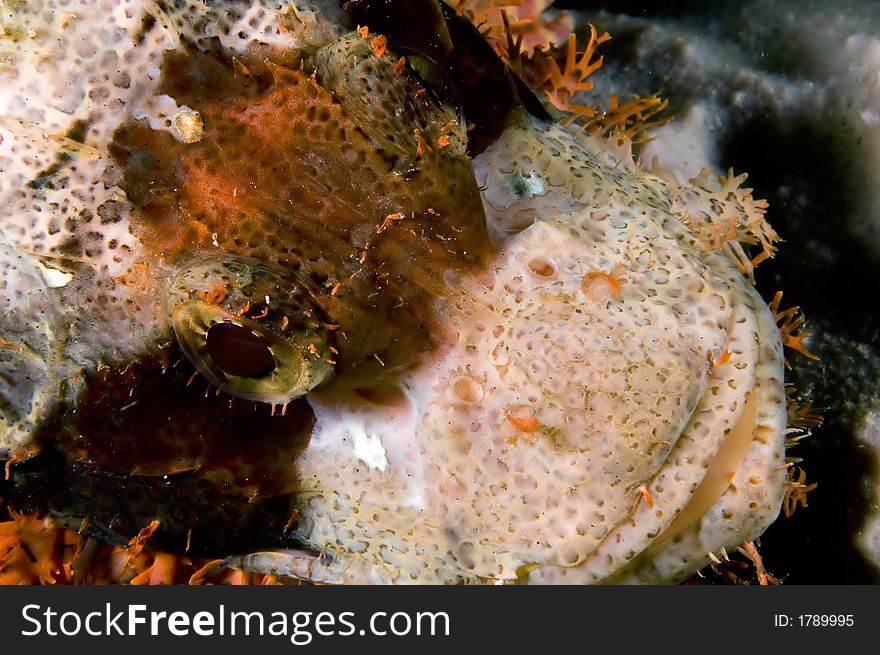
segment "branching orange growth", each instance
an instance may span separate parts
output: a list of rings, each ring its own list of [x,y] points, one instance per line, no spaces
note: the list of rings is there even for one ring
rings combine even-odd
[[[544,0],[528,0],[512,10],[506,9],[499,10],[503,29],[494,24],[485,32],[487,38],[501,58],[519,75],[523,76],[523,65],[525,61],[540,58],[540,53],[546,54],[554,51],[567,42],[575,27],[573,17],[566,12],[561,12],[555,18],[550,18],[543,14],[544,9],[551,3]]]
[[[592,89],[594,85],[587,79],[602,66],[603,58],[593,59],[597,47],[611,38],[607,32],[600,35],[591,23],[589,43],[578,57],[576,37],[573,33],[569,35],[565,56],[564,66],[561,70],[554,56],[537,52],[533,62],[536,72],[529,75],[526,81],[535,89],[541,89],[549,102],[561,111],[592,118],[596,115],[595,107],[573,103],[573,98],[578,93]]]
[[[780,291],[775,294],[770,304],[770,309],[773,314],[778,325],[784,347],[788,347],[813,360],[819,360],[818,356],[808,350],[804,342],[813,333],[804,331],[805,318],[797,305],[786,310],[780,310],[780,305],[783,293]],[[791,367],[786,357],[786,367]]]
[[[35,516],[20,514],[10,510],[11,521],[0,523],[0,584],[5,585],[30,584],[34,583],[53,584],[63,580],[65,570],[62,556],[65,543],[63,531],[56,528],[45,518],[40,519]]]
[[[754,284],[754,267],[776,254],[776,244],[781,239],[764,217],[768,205],[764,199],[753,199],[752,190],[741,186],[747,177],[746,173],[735,176],[731,168],[726,176],[714,177],[710,169],[706,168],[696,177],[689,180],[689,186],[682,186],[673,197],[673,209],[696,237],[702,251],[719,250],[731,259],[742,273]],[[752,257],[747,251],[746,246],[760,245],[760,251]]]
[[[824,408],[813,408],[811,404],[798,398],[793,385],[787,383],[786,390],[787,422],[788,428],[786,432],[785,445],[786,449],[790,449],[812,434],[812,428],[820,426],[824,419],[822,415]],[[789,466],[798,462],[793,458],[788,458]]]
[[[461,15],[467,16],[479,29],[507,65],[533,89],[542,94],[549,104],[567,115],[566,120],[580,122],[588,134],[617,139],[619,146],[648,141],[647,131],[671,120],[671,116],[656,118],[669,104],[656,94],[646,97],[636,97],[622,105],[615,94],[604,112],[593,106],[574,101],[576,94],[592,89],[593,84],[587,79],[602,66],[602,57],[595,58],[596,48],[611,38],[607,32],[600,34],[591,24],[589,41],[582,53],[578,53],[573,16],[564,11],[551,16],[545,10],[553,4],[553,0],[445,0]]]
[[[726,582],[737,585],[749,585],[751,577],[750,573],[753,568],[757,580],[760,585],[777,585],[781,582],[764,568],[763,561],[754,542],[748,541],[737,549],[738,553],[746,559],[746,561],[729,555],[723,547],[720,552],[720,557],[709,552],[710,565],[688,580],[684,584],[706,584],[700,580],[710,577],[710,572],[721,577]]]
[[[649,140],[648,130],[665,124],[672,120],[672,115],[655,118],[668,107],[668,100],[661,98],[658,93],[647,97],[635,97],[623,105],[619,105],[619,98],[618,94],[613,94],[609,103],[609,107],[601,116],[597,115],[587,121],[584,126],[585,131],[590,134],[597,134],[604,137],[616,139],[619,146],[625,143],[643,143]]]
[[[397,212],[386,215],[383,221],[377,229],[376,231],[378,235],[383,232],[389,228],[392,224],[405,218],[405,214],[398,212]]]
[[[10,520],[0,522],[0,585],[33,584],[130,584],[138,585],[177,584],[245,584],[250,585],[295,584],[299,581],[269,575],[251,574],[227,568],[222,560],[194,560],[188,557],[148,550],[147,541],[155,530],[155,522],[143,530],[126,547],[114,546],[83,535],[74,530],[56,526],[47,518],[25,515],[9,510]]]
[[[807,494],[817,488],[818,483],[806,484],[806,473],[802,468],[793,467],[788,470],[782,507],[784,516],[789,517],[794,513],[798,506],[806,508],[808,503]]]
[[[747,557],[751,561],[754,566],[759,584],[764,587],[770,584],[779,585],[779,580],[765,570],[762,559],[753,541],[749,541],[738,548],[739,552]]]
[[[445,0],[447,4],[455,8],[458,14],[467,17],[480,31],[500,56],[505,59],[519,74],[522,70],[516,66],[521,57],[531,58],[537,50],[547,50],[564,43],[574,28],[574,18],[567,12],[560,12],[553,17],[546,15],[545,10],[553,4],[553,0]],[[519,44],[514,48],[510,48],[513,43]]]
[[[825,408],[813,408],[810,402],[801,403],[789,398],[787,407],[788,417],[788,424],[790,428],[807,429],[820,426],[824,422],[824,418],[822,414]]]

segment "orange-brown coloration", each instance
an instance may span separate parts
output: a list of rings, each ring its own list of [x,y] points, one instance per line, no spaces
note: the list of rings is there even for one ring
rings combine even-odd
[[[739,226],[738,218],[731,217],[730,218],[706,224],[700,235],[702,239],[700,246],[704,252],[712,249],[721,250],[726,243],[737,239]]]
[[[543,12],[553,2],[551,0],[446,0],[447,4],[455,8],[458,14],[467,16],[493,46],[498,54],[513,65],[519,53],[526,57],[531,57],[536,50],[547,50],[564,41],[574,28],[574,21],[572,16],[566,12],[561,12],[552,19]],[[518,45],[515,51],[510,46],[511,42]]]
[[[806,472],[802,469],[792,466],[788,471],[782,508],[785,516],[790,517],[799,506],[806,509],[808,500],[807,494],[817,488],[818,483],[806,484]]]
[[[736,175],[729,168],[727,176],[713,176],[711,170],[707,168],[690,181],[692,189],[703,195],[704,200],[710,209],[701,210],[696,216],[685,215],[682,220],[697,238],[700,248],[704,251],[715,249],[725,254],[750,281],[754,283],[754,270],[757,265],[774,256],[780,238],[764,218],[768,205],[765,200],[753,198],[752,189],[741,186],[748,177],[744,174]],[[747,252],[746,246],[759,245],[761,249],[754,257]]]
[[[206,134],[199,144],[170,145],[159,170],[173,162],[176,179],[161,179],[136,201],[135,222],[150,254],[174,264],[182,253],[207,248],[208,241],[226,251],[298,267],[320,284],[330,316],[355,335],[362,318],[378,306],[368,303],[353,311],[344,304],[383,294],[389,299],[378,311],[404,306],[404,311],[420,312],[439,291],[436,271],[474,266],[462,254],[474,242],[446,243],[463,231],[479,234],[483,224],[473,221],[474,207],[466,207],[464,221],[445,227],[430,219],[442,214],[424,203],[424,197],[450,170],[430,176],[434,140],[440,151],[451,144],[448,135],[425,139],[417,127],[416,169],[419,175],[400,191],[397,156],[384,153],[364,133],[364,125],[352,125],[329,89],[324,88],[316,75],[257,61],[246,65],[233,58],[231,68],[240,79],[219,96],[195,103],[207,118]],[[648,121],[666,105],[655,96],[620,105],[615,95],[607,113],[598,118],[592,108],[572,103],[572,94],[592,87],[586,80],[602,63],[592,61],[595,47],[611,37],[593,32],[587,50],[579,61],[573,34],[569,38],[564,72],[551,57],[536,56],[533,65],[549,101],[560,109],[587,118],[586,129],[631,140],[658,121]],[[175,581],[274,584],[278,578],[225,571],[222,560],[196,561],[144,549],[147,541],[159,526],[156,520],[133,539],[126,553],[134,584],[169,584]],[[585,274],[580,284],[587,297],[619,297],[625,271],[620,264],[607,273],[598,270]],[[530,406],[507,406],[506,420],[532,444],[540,426]],[[253,498],[299,490],[297,479],[279,474],[265,487],[250,490]],[[339,196],[336,165],[350,163],[357,159],[354,175],[359,179]],[[183,471],[201,471],[204,462],[188,453],[182,458],[174,453],[157,466],[184,466]],[[129,126],[131,139],[120,139],[116,145],[132,155],[139,149],[153,156],[152,144],[138,143],[137,127]],[[399,262],[417,261],[427,252],[425,271],[414,264],[411,277],[388,278]],[[522,53],[523,31],[515,32],[502,11],[510,52]],[[767,574],[751,541],[740,551],[754,561],[762,585],[774,579]],[[361,348],[383,367],[388,353],[380,339]],[[198,296],[210,304],[222,304],[228,290],[220,284]],[[736,227],[718,223],[718,248],[738,236]],[[222,485],[234,477],[233,485],[250,478],[238,471],[213,471]],[[409,363],[407,355],[430,340],[421,336],[405,347],[405,355],[391,360],[390,364]],[[440,205],[444,216],[460,216],[460,197]],[[311,244],[305,253],[272,237],[293,232],[292,242]],[[370,45],[379,59],[387,52],[385,36],[375,36]],[[361,204],[355,196],[374,183],[384,187]],[[486,5],[538,6],[542,2],[487,0]],[[655,503],[646,485],[637,488],[650,509]],[[57,541],[69,547],[69,531],[59,530]],[[173,96],[183,102],[190,93],[185,84]],[[402,77],[405,59],[400,56],[392,71]],[[412,279],[416,280],[414,297],[401,290]],[[717,367],[730,359],[726,349],[713,362]],[[432,256],[444,250],[454,254],[436,263]],[[300,514],[295,509],[282,532],[289,530]],[[303,154],[316,149],[322,167]],[[344,158],[334,157],[333,148],[349,148]],[[769,255],[767,249],[749,262],[754,266]],[[190,550],[192,529],[186,531],[186,553]],[[278,449],[286,457],[300,445]],[[269,309],[264,307],[252,320],[267,317]],[[371,166],[371,147],[380,165]],[[365,26],[357,31],[366,39],[370,32]],[[282,331],[288,328],[289,317],[283,316]],[[372,241],[387,231],[387,241]],[[456,126],[450,123],[439,128],[441,132]],[[122,556],[117,548],[110,559]],[[239,314],[251,312],[250,303]],[[277,129],[286,120],[288,130]],[[310,343],[310,353],[320,355]]]
[[[596,271],[592,271],[585,273],[581,281],[581,288],[585,295],[591,300],[600,300],[607,297],[609,292],[615,299],[619,297],[621,285],[624,279],[625,271],[622,265],[618,264],[610,272]]]
[[[564,11],[550,19],[543,12],[552,2],[545,0],[463,0],[454,6],[460,15],[466,15],[481,32],[508,66],[532,88],[541,91],[548,102],[567,115],[566,121],[579,121],[588,133],[614,137],[621,144],[649,141],[648,130],[671,121],[671,116],[655,118],[669,103],[655,94],[644,97],[635,96],[622,106],[617,95],[613,93],[608,107],[600,113],[597,107],[572,103],[574,94],[591,89],[593,84],[585,80],[603,64],[601,58],[592,62],[595,48],[611,38],[606,32],[599,36],[591,26],[591,40],[578,60],[573,17]],[[565,59],[564,70],[559,68],[558,59]]]
[[[527,406],[521,406],[517,407],[509,406],[505,408],[505,415],[508,421],[518,432],[531,433],[538,431],[539,423],[531,408]]]
[[[658,127],[671,121],[673,117],[669,115],[658,118],[655,117],[668,107],[668,101],[655,94],[645,97],[637,96],[620,106],[618,94],[612,94],[608,107],[604,112],[589,119],[584,124],[584,129],[590,134],[602,136],[615,139],[619,145],[649,141],[648,131],[653,128]]]
[[[17,463],[26,461],[39,454],[41,448],[37,445],[32,445],[30,447],[13,452],[5,464],[4,471],[5,479],[8,480],[11,478],[11,469]]]
[[[150,524],[150,525],[144,528],[134,537],[129,542],[129,553],[132,558],[137,557],[141,552],[149,540],[158,528],[160,524],[160,521],[154,519]]]
[[[0,349],[12,350],[17,352],[21,352],[21,346],[5,340],[0,336]]]
[[[165,585],[174,584],[177,576],[177,567],[179,560],[177,556],[165,553],[156,553],[152,563],[140,573],[131,580],[130,584],[135,585]]]
[[[56,555],[56,551],[65,536],[56,533],[48,520],[20,514],[10,509],[11,520],[0,524],[0,585],[40,583],[45,584],[54,584],[63,574],[63,563]]]
[[[227,287],[223,283],[218,283],[209,291],[200,291],[199,294],[200,299],[209,304],[218,305],[222,304],[226,298],[228,293]]]
[[[239,584],[256,585],[297,583],[275,576],[249,575],[226,568],[221,560],[196,559],[152,550],[142,544],[136,553],[128,546],[114,546],[102,543],[68,528],[57,526],[47,519],[10,511],[11,520],[0,522],[0,585],[27,584],[126,584],[145,585],[168,584]]]
[[[542,63],[544,68],[535,79],[527,80],[533,88],[542,88],[546,98],[555,107],[560,110],[592,118],[596,113],[593,107],[573,103],[575,94],[592,89],[593,84],[587,78],[602,66],[603,60],[601,56],[594,61],[593,57],[597,47],[611,38],[607,32],[599,35],[594,26],[590,24],[590,40],[578,59],[576,36],[572,34],[569,35],[565,57],[564,69],[560,68],[554,57],[545,57]]]
[[[649,508],[653,509],[654,505],[653,498],[645,484],[641,484],[643,485],[639,485],[638,489]]]
[[[395,212],[386,216],[380,226],[377,228],[376,233],[379,234],[385,231],[389,227],[396,221],[402,220],[406,216],[400,212]]]
[[[166,364],[181,361],[181,352],[170,345],[167,357],[146,358],[121,368],[109,367],[88,377],[87,384],[76,399],[77,412],[72,419],[48,423],[39,439],[50,452],[64,453],[59,468],[46,472],[47,480],[39,486],[46,499],[32,492],[21,508],[52,506],[53,501],[74,505],[73,516],[90,516],[90,524],[107,525],[111,520],[118,535],[135,535],[156,517],[162,518],[150,542],[158,548],[183,548],[188,537],[197,553],[218,538],[240,540],[250,531],[278,534],[292,508],[292,497],[301,484],[294,469],[288,465],[307,444],[315,419],[305,400],[293,401],[284,417],[271,417],[267,407],[248,401],[228,398],[220,400],[201,383],[187,384],[192,368]],[[97,476],[110,495],[126,495],[125,506],[93,505],[91,486]],[[32,459],[16,467],[19,473],[34,463]],[[159,408],[167,418],[156,423]]]
[[[243,79],[221,53],[169,53],[163,68],[166,78],[163,89],[180,102],[197,108],[206,125],[200,142],[186,145],[137,121],[118,129],[112,153],[127,171],[123,187],[135,205],[133,228],[148,254],[172,265],[184,254],[222,251],[296,268],[319,288],[328,290],[318,300],[331,320],[361,340],[349,340],[340,354],[337,374],[361,366],[375,351],[394,370],[431,351],[435,337],[431,316],[432,297],[449,292],[444,282],[448,270],[476,270],[491,251],[477,186],[467,158],[433,151],[419,127],[403,123],[380,128],[404,131],[392,144],[414,143],[414,152],[376,147],[376,140],[395,135],[367,133],[378,126],[354,120],[315,74],[260,61],[248,61],[251,77]],[[385,219],[397,213],[409,219],[396,230]],[[407,89],[418,84],[405,75],[398,82]],[[393,76],[394,61],[380,64]],[[377,372],[367,367],[360,373],[365,377]]]
[[[808,402],[802,402],[792,397],[792,394],[788,394],[787,403],[788,425],[791,428],[796,428],[802,430],[807,430],[812,427],[818,427],[824,422],[824,418],[822,414],[825,408],[815,408]]]
[[[731,359],[731,353],[726,347],[722,353],[712,360],[713,366],[720,366],[726,363]]]
[[[425,140],[422,134],[420,129],[416,128],[414,131],[417,141],[416,156],[420,156],[427,153],[431,153],[432,150]]]
[[[685,582],[685,584],[705,584],[705,580],[713,573],[721,578],[725,582],[737,585],[750,585],[753,578],[760,585],[778,585],[781,581],[766,570],[761,557],[754,542],[748,541],[738,548],[732,558],[723,547],[720,552],[720,557],[710,552],[709,556],[711,561],[710,565]],[[751,578],[752,571],[755,577]]]
[[[765,570],[762,558],[755,545],[752,541],[748,541],[737,550],[749,559],[753,563],[758,581],[760,586],[766,586],[769,584],[779,585],[779,580]]]
[[[381,57],[385,54],[387,46],[387,38],[383,35],[376,35],[371,41],[371,45],[376,56]]]
[[[819,360],[818,356],[808,350],[804,340],[811,336],[811,332],[804,331],[805,317],[797,306],[784,310],[780,310],[780,305],[783,293],[780,291],[775,294],[770,304],[770,309],[778,324],[783,343],[787,347],[813,360]],[[786,366],[790,367],[788,360],[786,359]]]

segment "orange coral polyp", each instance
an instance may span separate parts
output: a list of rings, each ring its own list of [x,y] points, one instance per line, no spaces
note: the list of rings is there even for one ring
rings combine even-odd
[[[611,38],[607,31],[599,36],[596,29],[591,23],[590,28],[590,41],[578,59],[576,34],[571,33],[568,38],[564,69],[560,70],[558,63],[551,56],[545,59],[545,69],[542,76],[535,81],[534,87],[546,87],[544,93],[549,102],[559,110],[594,117],[596,108],[572,103],[572,99],[577,93],[590,90],[594,84],[586,80],[603,65],[603,58],[593,59],[597,47]]]
[[[810,351],[804,342],[812,333],[803,330],[806,320],[799,307],[795,306],[785,310],[779,309],[783,293],[778,290],[770,304],[770,309],[777,321],[782,339],[783,345],[814,361],[820,358]],[[786,358],[786,366],[790,367]]]

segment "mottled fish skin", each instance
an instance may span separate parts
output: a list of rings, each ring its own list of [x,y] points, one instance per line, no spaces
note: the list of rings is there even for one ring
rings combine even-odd
[[[82,2],[70,14],[5,12],[21,42],[0,38],[8,91],[0,95],[0,454],[10,473],[3,494],[18,511],[49,512],[60,522],[121,544],[158,519],[151,546],[228,558],[229,566],[323,582],[675,582],[702,566],[710,553],[757,537],[779,512],[784,482],[785,403],[780,339],[770,312],[732,261],[703,244],[687,222],[714,211],[713,200],[660,171],[647,171],[609,143],[553,124],[500,62],[467,45],[474,34],[433,0],[419,3],[444,39],[419,45],[373,0],[351,3],[352,18],[334,3],[302,0],[280,3]],[[482,76],[498,101],[496,114],[479,113],[453,100]],[[416,65],[419,57],[439,68],[441,85]],[[375,41],[377,26],[388,30],[388,41]],[[362,18],[375,29],[355,31]]]
[[[119,128],[110,149],[125,174],[122,185],[136,209],[132,227],[147,253],[176,269],[182,257],[212,259],[218,251],[294,270],[304,279],[324,321],[336,331],[335,353],[326,348],[319,356],[332,361],[334,385],[346,376],[351,387],[409,368],[420,355],[436,347],[431,315],[432,298],[450,291],[449,277],[472,273],[485,264],[491,252],[477,186],[462,149],[462,128],[449,108],[414,100],[420,86],[413,77],[395,74],[392,56],[377,58],[369,42],[355,32],[316,52],[311,60],[290,63],[293,68],[238,61],[239,73],[229,55],[197,53],[170,54],[163,65],[168,78],[158,90],[198,109],[206,128],[199,143],[184,144],[135,120]],[[246,316],[269,310],[263,322],[283,321],[283,299],[255,293]],[[234,313],[232,292],[219,304]],[[357,85],[370,78],[377,87],[368,91]],[[347,76],[324,74],[327,69],[349,71]],[[217,282],[207,278],[201,291],[210,291]],[[444,133],[451,143],[439,149],[437,141]]]
[[[38,268],[42,257],[74,275],[58,294],[76,301],[84,286],[95,296],[97,312],[73,318],[67,334],[44,339],[33,366],[45,368],[49,345],[68,344],[59,355],[66,392],[57,400],[46,370],[30,376],[53,398],[30,419],[13,417],[22,438],[4,434],[4,442],[25,442],[30,451],[15,450],[17,490],[23,508],[50,507],[67,517],[88,516],[94,531],[125,541],[151,516],[163,516],[156,542],[178,549],[186,536],[193,547],[222,552],[246,546],[225,533],[259,531],[264,545],[282,542],[294,492],[302,486],[291,464],[307,439],[314,417],[308,404],[297,400],[314,387],[351,388],[382,385],[428,358],[444,339],[433,308],[439,297],[456,293],[457,280],[484,268],[492,254],[479,193],[465,150],[465,127],[452,108],[420,93],[424,88],[411,72],[396,70],[396,57],[377,55],[370,42],[356,33],[332,34],[328,44],[237,51],[207,38],[198,43],[177,34],[163,54],[150,93],[179,109],[167,130],[135,111],[126,113],[106,144],[80,157],[75,143],[62,136],[55,161],[37,171],[24,204],[68,186],[69,169],[93,163],[95,186],[109,189],[111,198],[97,205],[99,226],[126,226],[124,253],[113,270],[102,262],[124,239],[90,250],[80,223],[93,209],[87,206],[65,226],[72,233],[57,245],[22,255],[26,243],[9,253]],[[247,377],[220,370],[206,337],[217,322],[241,327],[271,347],[272,372]],[[16,306],[18,321],[37,303],[56,306],[61,325],[67,320],[63,299],[51,294]],[[140,29],[172,30],[173,14],[154,21],[148,5]],[[279,522],[250,527],[264,499]],[[198,122],[198,137],[184,138],[178,125],[181,114]],[[44,139],[29,123],[11,122],[11,132]],[[124,475],[137,479],[125,494],[110,492]],[[136,311],[135,325],[119,326],[118,315]],[[84,343],[92,333],[101,333],[110,343]],[[119,330],[125,331],[126,347],[112,341]],[[13,337],[24,332],[14,323],[4,326]],[[224,506],[222,517],[199,508]],[[93,500],[108,493],[124,502]],[[18,350],[10,350],[13,366],[20,367]],[[42,322],[27,329],[46,332]]]

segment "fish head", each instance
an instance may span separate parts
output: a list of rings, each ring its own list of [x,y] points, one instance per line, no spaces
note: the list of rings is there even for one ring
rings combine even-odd
[[[772,316],[732,259],[708,238],[723,220],[752,221],[751,197],[731,182],[719,189],[704,181],[684,185],[659,171],[647,171],[604,140],[567,129],[536,109],[498,60],[458,44],[459,19],[435,2],[420,3],[437,39],[396,32],[383,3],[351,2],[351,14],[387,28],[389,37],[365,29],[332,3],[169,5],[131,0],[106,15],[99,3],[83,3],[72,16],[38,11],[15,16],[28,40],[17,51],[0,121],[0,270],[0,453],[7,463],[9,498],[19,510],[49,511],[61,523],[122,545],[156,520],[151,546],[227,558],[228,566],[322,582],[676,581],[706,563],[708,553],[758,536],[779,510],[783,492],[785,411],[780,340]],[[464,88],[489,88],[500,100],[470,128]],[[481,57],[499,75],[491,85],[474,72]],[[108,21],[117,28],[99,39],[93,28]]]

